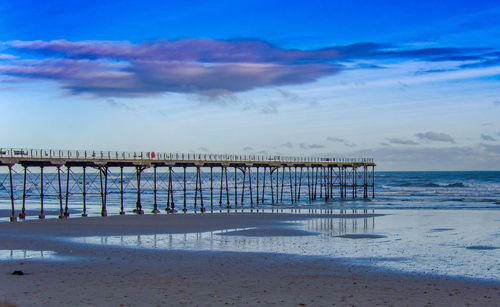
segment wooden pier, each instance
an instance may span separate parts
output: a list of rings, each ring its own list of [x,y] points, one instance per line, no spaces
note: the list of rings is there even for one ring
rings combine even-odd
[[[8,169],[8,187],[3,186],[8,192],[10,200],[11,220],[26,219],[27,179],[35,168],[39,184],[32,184],[37,187],[40,206],[39,219],[45,218],[44,206],[45,190],[48,184],[44,179],[44,175],[51,171],[55,182],[50,184],[59,203],[59,218],[69,218],[68,199],[71,194],[70,183],[78,186],[78,191],[81,195],[82,216],[87,216],[88,170],[97,171],[98,191],[100,197],[101,215],[107,216],[107,198],[110,193],[120,194],[120,214],[125,214],[124,205],[124,169],[135,171],[136,197],[134,213],[144,215],[144,208],[141,199],[141,182],[144,172],[152,173],[150,189],[153,195],[151,210],[152,214],[158,214],[163,206],[166,213],[177,213],[176,203],[182,203],[181,210],[186,213],[190,207],[195,212],[201,212],[242,207],[247,206],[253,208],[265,203],[275,206],[305,202],[357,199],[359,192],[364,199],[375,197],[374,162],[372,158],[302,157],[247,155],[165,153],[56,150],[0,149],[0,167]],[[108,187],[108,180],[112,170],[120,173],[117,190],[111,193]],[[22,197],[15,198],[18,187],[13,182],[13,176],[22,174]],[[158,186],[157,176],[163,176],[165,185]],[[16,205],[21,206],[16,216]],[[157,197],[162,191],[163,199]],[[78,181],[74,178],[78,171]]]

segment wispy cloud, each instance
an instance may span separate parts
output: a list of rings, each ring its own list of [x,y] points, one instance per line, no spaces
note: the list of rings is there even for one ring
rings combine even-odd
[[[482,58],[478,61],[471,63],[464,64],[459,67],[464,68],[480,68],[496,66],[500,65],[500,56],[496,55],[498,56],[490,57],[484,57]]]
[[[320,149],[325,148],[325,146],[321,144],[312,144],[300,143],[299,146],[302,149],[307,150]]]
[[[421,140],[433,141],[440,142],[444,142],[455,143],[454,139],[448,134],[444,133],[432,132],[426,132],[422,133],[417,133],[416,136]]]
[[[279,105],[279,103],[275,101],[271,101],[262,106],[260,110],[262,114],[275,114],[279,113],[278,107]]]
[[[482,133],[481,138],[482,140],[488,142],[495,142],[496,140],[497,139],[489,135],[483,134]]]
[[[10,60],[18,58],[19,57],[9,54],[0,54],[0,60]]]
[[[330,142],[336,143],[340,143],[348,147],[354,147],[358,146],[354,143],[342,138],[332,137],[327,137],[327,140]]]
[[[279,145],[281,146],[279,147],[288,148],[290,149],[294,147],[292,143],[291,142],[287,142]]]
[[[253,149],[254,148],[250,146],[247,146],[243,147],[243,150],[246,151],[252,151]]]
[[[419,145],[419,143],[412,140],[396,138],[388,138],[389,143],[393,144],[402,145]]]
[[[467,146],[453,146],[437,148],[420,146],[416,147],[400,147],[390,146],[358,151],[350,153],[351,156],[360,156],[373,157],[377,163],[378,167],[385,170],[401,170],[401,165],[405,165],[405,170],[468,170],[472,169],[483,170],[500,169],[500,145],[488,144],[478,144]]]
[[[65,40],[43,41],[14,41],[3,43],[4,47],[11,53],[22,51],[23,59],[15,59],[11,54],[3,55],[4,60],[0,65],[0,75],[25,78],[57,81],[65,89],[74,94],[87,93],[95,96],[114,97],[130,97],[170,93],[181,93],[196,94],[214,98],[264,87],[304,84],[338,73],[347,68],[355,60],[383,60],[387,59],[432,61],[469,60],[480,57],[484,58],[482,49],[460,48],[434,48],[406,49],[391,45],[367,42],[309,50],[282,48],[263,41],[253,40],[231,40],[185,39],[176,41],[162,40],[137,44],[121,41],[80,41],[74,42]],[[292,99],[297,95],[283,90],[281,93],[284,98]],[[23,58],[30,52],[36,55],[33,59]],[[372,67],[378,67],[375,62]]]
[[[281,89],[278,89],[278,91],[281,95],[283,98],[288,99],[297,99],[298,97],[298,95],[292,92]]]
[[[108,105],[114,108],[122,109],[127,110],[132,110],[132,108],[128,105],[124,103],[116,101],[117,100],[110,98],[108,98],[105,100]]]

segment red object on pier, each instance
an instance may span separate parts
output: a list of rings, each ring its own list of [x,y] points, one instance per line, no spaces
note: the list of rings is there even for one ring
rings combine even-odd
[[[153,151],[151,154],[151,158],[155,158],[155,153]]]
[[[335,157],[334,158],[333,156],[332,161],[335,162]]]

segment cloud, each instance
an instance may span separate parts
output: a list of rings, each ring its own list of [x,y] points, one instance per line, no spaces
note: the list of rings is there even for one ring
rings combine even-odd
[[[42,41],[10,41],[2,44],[11,53],[19,52],[23,55],[22,59],[14,58],[9,54],[3,56],[5,61],[0,62],[0,75],[21,78],[56,81],[63,88],[73,94],[88,94],[100,97],[136,97],[169,93],[195,94],[207,97],[216,98],[259,88],[303,84],[313,82],[323,77],[339,73],[345,69],[366,69],[367,65],[356,68],[355,61],[392,59],[401,60],[411,60],[444,61],[464,59],[481,55],[482,49],[460,48],[442,48],[402,49],[392,45],[366,42],[308,50],[279,47],[264,41],[253,40],[182,39],[184,40],[159,40],[135,44],[125,41],[70,41],[64,40]],[[293,99],[295,94],[281,90],[283,98]],[[33,59],[23,58],[30,53],[34,54]],[[371,63],[372,67],[378,67],[375,63]]]
[[[379,170],[471,170],[483,170],[500,169],[500,145],[488,144],[478,144],[467,146],[453,146],[436,148],[434,147],[397,147],[391,146],[357,151],[345,154],[348,156],[359,157],[373,157]]]
[[[128,105],[124,103],[116,101],[117,100],[110,98],[108,98],[105,100],[108,105],[114,108],[129,110],[131,110],[131,107]]]
[[[209,149],[206,147],[199,147],[196,149],[202,152],[206,152],[204,153],[209,152]]]
[[[454,139],[449,135],[444,133],[432,132],[427,132],[423,133],[417,133],[416,136],[421,140],[433,141],[440,142],[446,142],[455,143]]]
[[[246,151],[252,151],[253,149],[254,148],[250,146],[247,146],[243,147],[243,150]]]
[[[290,149],[294,147],[292,143],[291,142],[287,142],[279,145],[281,146],[279,147],[288,148]]]
[[[284,90],[282,89],[278,89],[278,91],[281,95],[283,98],[288,99],[297,99],[298,97],[298,95],[289,91]]]
[[[460,65],[460,68],[482,68],[496,66],[500,65],[500,56],[492,58],[483,58],[482,60],[471,63]]]
[[[403,139],[397,138],[388,138],[389,143],[393,144],[402,145],[419,145],[419,143],[412,140]]]
[[[320,144],[310,144],[300,143],[299,146],[302,149],[307,150],[320,149],[325,148],[325,146]]]
[[[445,61],[465,61],[480,60],[483,58],[480,56],[471,56],[466,55],[462,56],[448,56],[436,57],[428,59],[428,61],[438,62]]]
[[[358,146],[354,143],[350,142],[349,141],[342,138],[331,137],[327,137],[327,140],[334,143],[341,143],[346,146],[349,147],[355,147]]]
[[[457,56],[461,56],[466,55],[470,53],[480,53],[486,49],[480,48],[465,48],[445,47],[443,48],[426,48],[403,50],[396,50],[392,51],[380,52],[380,56],[389,57],[396,57],[416,59],[425,59],[428,61],[444,61],[457,60]]]
[[[17,56],[9,54],[0,54],[0,60],[10,60],[18,58]]]
[[[345,140],[341,138],[331,137],[327,137],[327,140],[331,142],[336,142],[343,143],[344,141]]]
[[[172,41],[161,40],[150,43],[134,44],[127,42],[90,41],[72,42],[64,40],[50,41],[15,41],[7,43],[11,48],[35,53],[46,58],[26,62],[14,61],[9,65],[0,66],[0,74],[59,81],[64,88],[75,94],[88,93],[98,96],[115,97],[139,96],[166,93],[192,93],[213,97],[251,90],[259,87],[302,84],[315,81],[321,77],[337,73],[340,65],[325,60],[338,57],[336,50],[309,51],[290,49],[282,49],[261,41],[227,41],[203,39],[186,40]],[[86,71],[101,75],[97,82]],[[119,67],[112,66],[119,63]]]
[[[500,100],[495,100],[497,101],[493,101],[493,105],[498,106],[500,106]]]
[[[311,108],[315,108],[319,106],[320,105],[317,100],[313,100],[308,103],[308,104]]]
[[[277,102],[271,101],[273,102],[269,102],[263,106],[262,107],[260,111],[264,114],[275,114],[279,113],[278,109],[279,103]]]
[[[482,140],[488,142],[495,142],[496,140],[497,139],[489,135],[483,134],[482,133],[481,138]]]

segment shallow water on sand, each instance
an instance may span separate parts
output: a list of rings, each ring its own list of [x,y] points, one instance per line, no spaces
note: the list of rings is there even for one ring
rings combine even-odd
[[[388,215],[368,218],[349,219],[345,218],[315,218],[294,222],[290,222],[274,227],[230,229],[219,231],[183,234],[167,234],[128,236],[107,236],[74,238],[70,240],[87,244],[110,245],[127,247],[198,251],[229,251],[279,253],[307,256],[322,256],[339,259],[348,263],[366,265],[376,269],[388,269],[407,272],[496,280],[500,280],[500,210],[421,210],[378,210],[377,213],[384,213]]]
[[[0,261],[7,261],[28,260],[28,259],[35,260],[54,260],[59,257],[57,255],[54,251],[34,250],[13,249],[9,250],[0,250]]]

